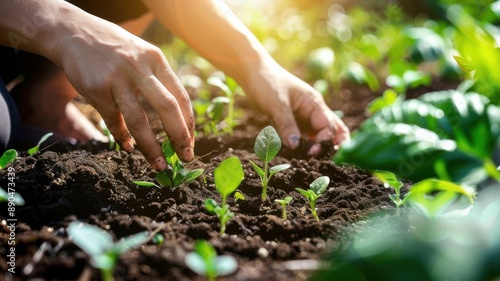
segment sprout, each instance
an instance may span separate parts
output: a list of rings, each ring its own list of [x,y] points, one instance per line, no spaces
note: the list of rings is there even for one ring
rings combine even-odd
[[[316,211],[315,204],[316,206],[316,201],[326,190],[330,181],[329,177],[327,176],[322,176],[314,180],[310,185],[310,189],[306,190],[299,188],[295,188],[295,191],[296,190],[304,195],[309,202],[312,214],[314,218],[319,222],[319,218]]]
[[[261,180],[263,189],[262,194],[262,199],[265,200],[267,187],[270,180],[273,175],[278,172],[289,168],[291,164],[285,164],[279,165],[269,168],[269,163],[277,154],[281,148],[281,140],[278,135],[275,129],[270,126],[266,126],[258,135],[254,147],[254,151],[259,159],[264,162],[264,167],[262,168],[255,163],[251,161],[250,162],[252,166],[256,171],[259,175]]]
[[[244,177],[244,173],[240,161],[235,155],[224,160],[214,171],[214,178],[217,191],[221,194],[222,202],[220,207],[214,199],[206,199],[204,202],[205,207],[209,213],[215,214],[219,219],[221,225],[220,230],[220,234],[225,234],[226,224],[234,215],[229,209],[229,207],[226,203],[227,197],[237,189]]]
[[[53,135],[53,134],[51,131],[43,136],[42,137],[39,141],[35,147],[33,147],[28,150],[28,153],[30,156],[38,152],[40,149],[41,144],[47,140],[47,139]]]
[[[124,253],[147,242],[148,240],[148,232],[141,232],[122,239],[115,243],[114,243],[111,235],[105,231],[95,226],[78,222],[71,222],[68,227],[67,230],[69,238],[78,246],[90,256],[92,266],[98,269],[100,268],[102,280],[107,281],[113,280],[113,272],[116,264],[120,256]]]
[[[13,149],[9,149],[4,152],[0,158],[0,170],[2,169],[14,161],[18,155],[17,151]]]
[[[217,256],[217,253],[214,248],[209,242],[202,240],[197,240],[195,243],[194,251],[187,254],[185,258],[185,262],[188,267],[196,273],[200,275],[206,276],[208,281],[215,280],[219,276],[223,276],[228,275],[232,273],[236,270],[238,266],[236,260],[231,256]]]
[[[282,209],[282,218],[283,220],[287,220],[287,216],[286,209],[287,205],[292,201],[292,197],[288,196],[283,199],[275,199],[275,202],[279,203],[281,205]]]

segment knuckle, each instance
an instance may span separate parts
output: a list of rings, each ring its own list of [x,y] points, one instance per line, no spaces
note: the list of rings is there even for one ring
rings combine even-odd
[[[131,129],[129,130],[138,131],[143,130],[147,124],[147,120],[145,116],[139,115],[132,115],[134,116],[130,116],[127,121],[127,126]]]

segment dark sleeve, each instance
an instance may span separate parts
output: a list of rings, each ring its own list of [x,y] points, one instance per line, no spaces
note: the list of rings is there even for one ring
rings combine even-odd
[[[118,23],[136,18],[146,13],[148,10],[141,0],[70,0],[69,2],[94,15],[109,21],[116,23]]]

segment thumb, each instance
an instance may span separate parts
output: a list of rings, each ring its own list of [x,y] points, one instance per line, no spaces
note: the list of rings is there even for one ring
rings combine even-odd
[[[300,142],[300,131],[298,127],[293,114],[290,107],[285,106],[279,114],[273,116],[273,120],[277,128],[278,133],[282,138],[285,146],[291,149],[295,149],[299,146]]]

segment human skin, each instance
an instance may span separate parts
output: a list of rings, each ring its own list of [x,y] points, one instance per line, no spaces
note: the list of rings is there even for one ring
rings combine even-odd
[[[93,106],[99,111],[107,126],[123,149],[132,151],[134,146],[133,138],[148,161],[155,169],[160,170],[167,168],[161,149],[149,125],[145,113],[137,98],[141,94],[157,113],[179,157],[184,161],[191,161],[194,156],[194,120],[189,96],[167,62],[160,49],[133,35],[116,25],[87,13],[71,4],[61,0],[43,1],[17,0],[0,0],[0,44],[31,52],[46,57],[62,69],[75,89]]]
[[[181,38],[213,64],[235,79],[244,90],[247,96],[256,107],[266,114],[272,117],[279,133],[283,138],[286,146],[293,149],[298,146],[301,134],[309,135],[316,143],[309,150],[309,155],[317,155],[321,149],[320,141],[332,140],[336,145],[349,138],[349,130],[341,120],[328,108],[319,92],[281,67],[269,54],[256,38],[229,10],[222,1],[204,0],[142,0],[159,21],[176,35]]]

